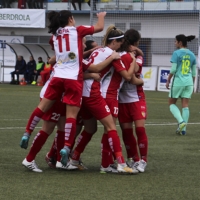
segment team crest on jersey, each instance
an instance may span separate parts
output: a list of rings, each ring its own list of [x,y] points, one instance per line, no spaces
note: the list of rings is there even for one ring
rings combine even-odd
[[[68,56],[70,60],[74,60],[76,58],[76,54],[74,52],[70,52],[68,55]]]

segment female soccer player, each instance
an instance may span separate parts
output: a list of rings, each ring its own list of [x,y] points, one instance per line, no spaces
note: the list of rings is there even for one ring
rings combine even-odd
[[[79,161],[80,155],[84,150],[86,146],[89,142],[95,132],[91,132],[90,125],[95,123],[96,125],[96,120],[98,120],[104,125],[106,133],[107,138],[106,140],[108,145],[112,150],[118,162],[117,172],[133,173],[133,170],[127,167],[124,160],[122,153],[119,136],[118,136],[115,123],[113,119],[109,108],[105,101],[101,95],[100,86],[101,84],[95,81],[90,79],[84,81],[82,115],[84,123],[84,129],[80,136],[76,147],[72,155],[71,163],[75,165]],[[89,62],[96,64],[105,60],[114,52],[112,51],[119,49],[123,41],[124,34],[112,25],[107,29],[104,39],[106,47],[100,48],[94,51],[90,57]],[[122,77],[129,81],[132,77],[134,69],[134,65],[131,66],[128,71],[122,63],[120,59],[115,60],[103,70],[101,72],[102,80],[107,76],[109,76],[113,69],[113,66],[120,75],[120,81]],[[89,71],[92,71],[96,69],[90,66],[86,69]]]
[[[35,158],[45,143],[47,139],[52,133],[54,130],[55,126],[57,126],[56,137],[57,151],[54,156],[56,158],[55,160],[51,159],[48,155],[46,155],[45,160],[48,162],[49,166],[54,167],[65,169],[76,169],[75,167],[69,164],[65,166],[64,168],[60,162],[56,162],[56,160],[60,161],[61,157],[59,152],[58,151],[62,149],[64,144],[64,136],[65,132],[64,132],[66,109],[66,105],[60,100],[56,101],[53,105],[42,117],[43,122],[42,127],[42,129],[38,132],[33,141],[29,152],[24,160],[23,159],[22,165],[23,165],[32,171],[37,172],[42,172],[42,171],[37,165],[35,161]],[[42,99],[50,81],[53,75],[53,72],[50,79],[46,82],[40,93],[40,99]]]
[[[42,172],[42,170],[38,168],[38,167],[35,162],[35,158],[38,153],[41,149],[49,135],[51,135],[56,125],[58,129],[51,149],[47,154],[45,158],[46,161],[48,165],[52,168],[59,168],[67,170],[72,170],[78,168],[74,166],[73,166],[69,163],[65,166],[64,167],[60,161],[61,157],[60,152],[64,144],[64,139],[65,131],[64,133],[65,119],[65,105],[61,100],[57,100],[50,109],[50,110],[43,115],[42,119],[44,120],[43,123],[42,128],[35,137],[32,144],[31,148],[28,154],[22,163],[24,166],[35,172]],[[115,52],[113,52],[109,59],[106,60],[94,66],[101,69],[101,68],[108,65],[112,60],[120,58],[119,54]],[[84,79],[92,78],[93,79],[97,81],[100,81],[100,75],[97,73],[84,73]],[[49,83],[50,83],[50,78],[48,81],[42,89],[40,93],[40,99],[44,98],[44,95]],[[80,132],[80,128],[83,127],[79,125],[78,121],[77,120],[77,125],[78,129],[76,130],[76,134],[77,136]],[[56,60],[55,56],[50,59],[50,64],[55,64]],[[83,38],[83,50],[85,47],[85,38]],[[46,137],[37,137],[41,134]],[[95,64],[91,64],[92,67]],[[53,75],[52,73],[51,77],[52,79]],[[46,134],[44,135],[44,133],[48,133]]]
[[[112,62],[113,60],[117,59],[121,58],[120,57],[119,53],[115,52],[113,52],[109,58],[100,63],[96,64],[96,65],[85,60],[83,60],[83,66],[86,65],[90,65],[90,68],[94,68],[96,72],[100,71]],[[84,79],[91,79],[91,78],[99,82],[101,79],[100,74],[98,73],[85,72],[84,75]],[[82,128],[83,123],[79,123],[80,118],[82,122],[81,112],[79,112],[79,114],[77,118],[76,131],[76,137],[78,136]],[[54,157],[55,152],[57,148],[56,149],[56,144],[57,138],[54,139],[54,144],[53,144],[51,149],[48,154],[48,157],[52,158],[53,157]],[[90,125],[90,131],[95,132],[96,132],[96,123]],[[85,169],[85,167],[81,164],[83,163],[79,163],[78,166],[79,169]],[[83,50],[85,46],[85,38],[83,38]],[[52,166],[50,159],[45,159],[50,161],[48,161],[49,166]],[[71,164],[67,165],[67,169],[72,166],[69,165]],[[72,147],[71,145],[72,149],[73,149],[73,144]],[[55,160],[54,158],[53,160]]]
[[[188,49],[187,48],[187,43],[195,38],[195,36],[186,36],[182,34],[176,36],[175,45],[177,49],[173,53],[171,59],[172,66],[170,70],[170,75],[169,73],[168,79],[166,83],[166,88],[169,89],[169,85],[172,78],[173,77],[169,94],[169,107],[171,112],[176,119],[178,123],[178,128],[176,131],[177,134],[184,135],[186,134],[186,125],[189,119],[189,99],[190,99],[194,89],[194,84],[196,73],[196,58],[193,52],[192,52]],[[182,109],[182,115],[179,109],[176,105],[177,99],[181,97]]]
[[[95,26],[83,26],[75,27],[75,21],[70,11],[64,10],[63,11],[57,12],[53,11],[49,13],[48,18],[50,22],[49,27],[49,33],[53,34],[51,42],[52,46],[55,51],[56,59],[56,63],[54,69],[55,73],[48,86],[43,99],[42,100],[34,111],[29,119],[26,129],[26,131],[23,136],[20,145],[21,147],[26,149],[28,145],[28,141],[31,133],[41,118],[50,108],[55,102],[56,100],[61,98],[64,91],[63,101],[66,105],[65,141],[65,147],[60,151],[61,155],[61,163],[66,166],[67,163],[71,145],[73,143],[76,131],[76,118],[80,108],[82,94],[83,80],[82,67],[81,63],[82,59],[82,40],[85,35],[90,35],[94,33],[102,31],[104,27],[104,18],[107,12],[101,12],[97,14],[98,20]]]
[[[119,113],[118,117],[122,131],[123,140],[126,148],[128,160],[128,165],[133,168],[136,168],[139,172],[144,172],[147,162],[148,141],[145,128],[146,112],[146,104],[145,95],[141,84],[137,86],[131,83],[126,81],[123,85],[120,91],[119,96]],[[120,50],[127,52],[131,50],[135,51],[136,55],[136,62],[139,67],[139,69],[136,74],[139,78],[142,71],[143,59],[141,50],[137,48],[139,43],[141,37],[139,32],[133,29],[129,29],[125,34],[124,38],[124,42]],[[137,143],[133,133],[133,121],[135,125],[135,130],[137,137]],[[139,158],[137,147],[139,148],[140,156]],[[133,48],[133,46],[137,47],[134,49]]]

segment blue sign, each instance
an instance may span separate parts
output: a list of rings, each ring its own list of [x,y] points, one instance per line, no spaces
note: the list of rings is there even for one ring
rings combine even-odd
[[[168,78],[168,76],[170,72],[170,70],[161,70],[160,81],[162,83],[166,83]]]
[[[0,40],[0,49],[5,49],[6,47],[6,40]]]

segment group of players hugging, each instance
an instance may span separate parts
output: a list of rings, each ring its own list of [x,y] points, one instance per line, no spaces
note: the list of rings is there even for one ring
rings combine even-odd
[[[143,52],[138,47],[141,37],[139,32],[133,29],[129,29],[124,33],[111,24],[107,29],[102,42],[102,46],[96,46],[96,42],[90,42],[89,48],[85,37],[104,30],[104,20],[106,12],[97,13],[97,23],[93,26],[81,26],[75,27],[75,21],[70,11],[64,10],[58,12],[53,11],[48,14],[49,23],[49,31],[52,35],[50,43],[56,55],[49,60],[55,66],[49,79],[43,87],[40,93],[40,103],[30,116],[20,143],[21,148],[27,149],[30,137],[36,126],[41,119],[43,120],[42,129],[38,132],[33,141],[28,154],[21,164],[32,171],[37,172],[41,172],[34,159],[56,126],[57,128],[56,135],[51,148],[44,158],[50,167],[68,170],[72,170],[77,169],[82,170],[87,169],[83,164],[80,158],[85,148],[97,130],[97,122],[100,121],[104,128],[101,143],[101,162],[100,173],[116,173],[137,174],[140,172],[144,172],[147,165],[148,141],[145,129],[145,122],[147,113],[146,108],[145,94],[142,87],[143,83],[141,76],[143,61]],[[127,159],[123,156],[121,142],[117,132],[116,124],[117,118],[121,128],[123,142],[126,149]],[[133,132],[133,125],[134,123],[135,135]]]

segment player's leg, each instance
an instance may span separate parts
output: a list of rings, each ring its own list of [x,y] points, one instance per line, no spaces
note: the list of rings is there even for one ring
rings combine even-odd
[[[102,135],[101,146],[101,164],[100,173],[118,173],[117,168],[118,167],[114,164],[114,160],[116,160],[116,159],[115,155],[110,146],[109,141],[107,130],[104,127],[104,134]],[[118,100],[114,99],[106,99],[106,98],[104,99],[110,111],[114,124],[116,124],[116,122],[118,115]]]
[[[43,99],[40,102],[38,106],[32,113],[30,117],[26,126],[26,130],[21,140],[20,144],[21,148],[22,148],[26,149],[28,146],[28,142],[31,135],[31,134],[38,123],[45,113],[50,109],[57,99],[61,99],[63,91],[62,85],[62,81],[64,80],[57,78],[52,78],[48,86]]]
[[[139,162],[140,160],[140,158],[138,152],[138,146],[137,141],[133,133],[133,123],[131,122],[129,123],[120,123],[120,125],[122,132],[122,138],[126,149],[127,155],[127,163],[129,167],[133,167],[135,162]]]
[[[43,171],[39,169],[35,162],[35,158],[38,153],[41,149],[45,143],[50,134],[52,133],[54,129],[56,124],[55,122],[45,121],[44,120],[42,128],[37,134],[34,138],[32,144],[32,145],[28,154],[24,160],[23,160],[22,164],[26,167],[35,172],[41,172]]]
[[[60,155],[59,151],[57,154],[58,149],[60,151],[60,150],[64,145],[64,129],[65,121],[66,105],[59,100],[57,100],[48,112],[47,111],[43,117],[44,120],[56,122],[57,129],[55,138],[54,139],[53,143],[50,150],[46,155],[45,159],[47,163],[51,168],[55,168],[56,166],[56,161],[60,161]],[[58,148],[57,147],[58,145]]]
[[[183,120],[187,123],[186,124],[188,123],[190,113],[188,103],[189,105],[189,99],[187,98],[183,98],[181,99],[182,103],[182,116]],[[186,135],[186,125],[182,130],[182,135]]]
[[[181,134],[182,129],[186,126],[186,124],[183,119],[181,113],[179,109],[176,105],[176,103],[179,97],[181,96],[184,89],[184,87],[180,86],[175,86],[170,89],[169,98],[169,105],[170,111],[177,121],[178,123],[178,129],[176,131],[177,134]]]
[[[70,152],[71,152],[71,148],[74,142],[76,134],[76,121],[78,114],[80,110],[82,98],[82,94],[83,82],[74,80],[65,79],[64,81],[65,93],[63,98],[63,102],[66,103],[66,113],[65,132],[65,141],[63,149],[62,148],[60,152],[61,156],[61,162],[65,167],[68,161]]]
[[[183,92],[181,97],[182,109],[182,116],[183,120],[187,123],[186,124],[188,123],[190,113],[189,108],[189,101],[192,95],[194,89],[193,86],[186,86]],[[186,127],[184,127],[181,133],[183,134],[181,135],[185,135],[186,133]]]
[[[145,124],[145,119],[139,119],[141,120],[137,120],[133,123],[135,123],[135,130],[137,137],[138,148],[140,153],[141,161],[140,159],[139,163],[135,163],[135,167],[141,172],[144,172],[147,165],[148,146],[148,138],[146,133]]]
[[[87,145],[91,139],[93,135],[97,130],[97,121],[96,119],[92,117],[92,118],[85,120],[83,120],[84,124],[84,129],[80,135],[79,136],[75,145],[75,148],[72,155],[72,159],[79,160],[81,153],[83,153],[84,150]]]
[[[115,123],[114,122],[111,114],[108,115],[108,116],[102,119],[100,119],[100,122],[103,124],[108,135],[108,139],[109,145],[112,151],[115,155],[116,159],[118,163],[118,164],[117,168],[118,172],[129,173],[133,173],[133,169],[129,168],[126,164],[123,156],[122,151],[120,140],[117,132]]]
[[[119,106],[119,113],[118,118],[122,132],[122,136],[124,144],[126,149],[127,155],[127,162],[130,167],[133,167],[134,162],[138,162],[140,159],[138,154],[137,143],[136,139],[133,133],[133,124],[135,113],[135,108],[133,103],[120,103]]]
[[[47,99],[43,98],[36,109],[33,111],[30,117],[26,126],[26,130],[22,137],[20,144],[21,148],[27,149],[28,145],[29,137],[30,139],[31,134],[40,120],[44,114],[44,113],[48,111],[54,103],[56,101],[54,101]]]

